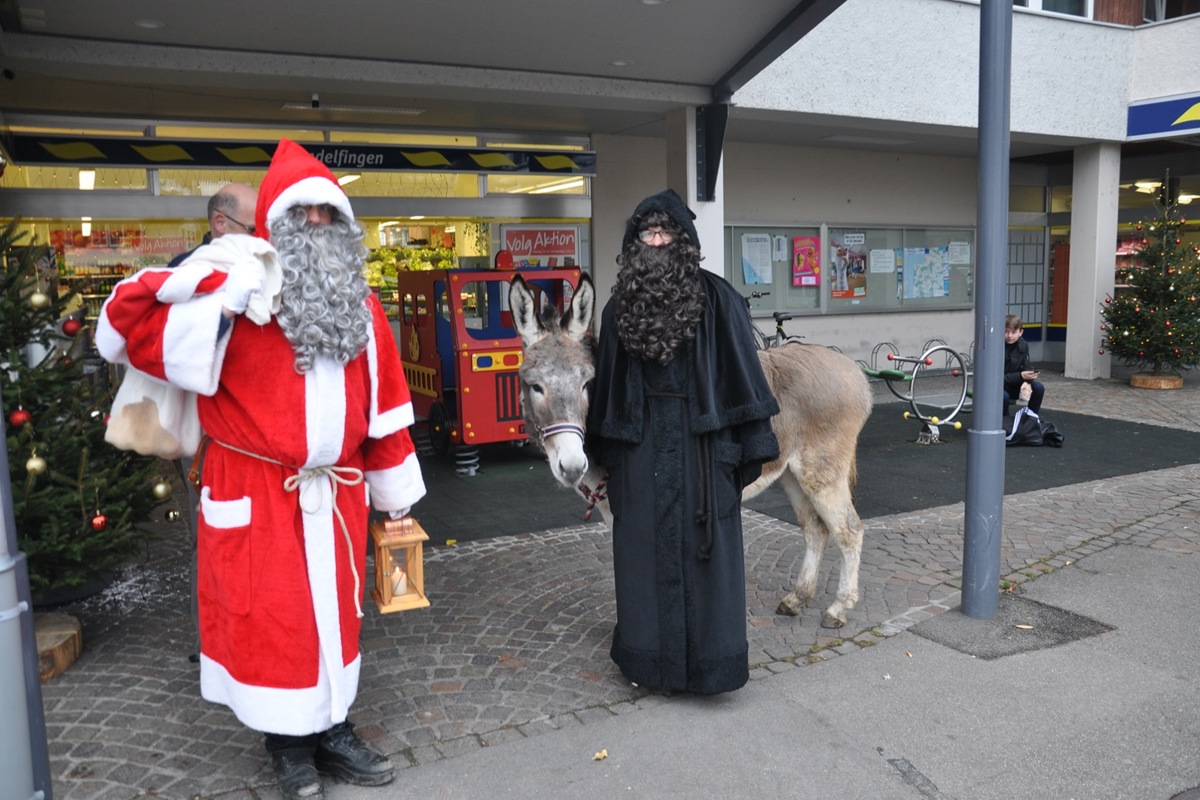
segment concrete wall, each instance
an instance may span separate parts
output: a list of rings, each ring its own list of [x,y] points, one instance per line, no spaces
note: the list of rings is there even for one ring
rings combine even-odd
[[[975,225],[977,167],[974,159],[944,158],[728,142],[726,146],[723,174],[726,225],[828,225],[971,227]],[[615,261],[627,218],[639,200],[665,187],[664,140],[644,137],[595,136],[592,143],[603,170],[593,183],[593,271],[600,306],[609,298],[616,273]],[[790,332],[804,335],[809,342],[836,345],[853,358],[867,360],[875,344],[891,340],[906,354],[917,354],[928,339],[939,338],[965,351],[973,336],[974,316],[971,310],[837,314],[803,317],[789,323]],[[718,242],[704,244],[705,258],[725,260]],[[770,319],[758,321],[765,329],[772,326]]]
[[[727,225],[761,224],[803,226],[826,224],[833,226],[975,227],[978,169],[975,159],[929,157],[844,150],[727,143],[724,180]],[[894,342],[904,354],[918,355],[923,343],[937,337],[953,347],[965,350],[973,337],[974,315],[972,310],[941,311],[828,314],[796,318],[785,325],[790,333],[804,335],[809,342],[834,345],[856,359],[868,360],[874,345],[886,341]],[[760,327],[772,328],[772,320],[760,320]]]
[[[736,93],[734,101],[739,107],[972,128],[977,125],[979,34],[979,4],[954,0],[849,0],[813,31]],[[1134,29],[1046,15],[1014,12],[1013,31],[1011,128],[1013,132],[1114,141],[1124,138],[1127,91],[1133,61]]]
[[[1200,18],[1189,18],[1139,27],[1134,40],[1133,67],[1128,100],[1133,101],[1193,93],[1200,89]]]

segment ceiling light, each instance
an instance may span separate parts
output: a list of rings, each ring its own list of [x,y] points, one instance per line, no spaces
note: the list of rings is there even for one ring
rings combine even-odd
[[[95,169],[80,169],[78,175],[79,189],[85,191],[89,191],[94,189],[96,174]]]
[[[1152,193],[1159,189],[1162,185],[1162,183],[1158,181],[1142,180],[1140,181],[1135,181],[1134,186],[1136,191],[1142,193]]]
[[[91,234],[91,217],[81,217],[81,235],[88,238]]]
[[[424,215],[415,215],[408,218],[411,220],[422,220],[426,218]]]
[[[148,30],[160,29],[166,26],[162,21],[151,19],[138,19],[140,20],[135,20],[133,24],[137,27]]]
[[[611,62],[612,65],[618,67],[623,67],[630,66],[634,63],[632,61],[623,59],[619,59]]]
[[[336,180],[341,187],[358,180],[363,176],[360,174],[346,174]]]
[[[1177,202],[1181,204],[1189,204],[1200,197],[1200,195],[1185,193],[1180,193],[1177,198]]]
[[[666,4],[670,0],[640,0],[641,3],[645,5],[657,5]]]
[[[532,189],[528,194],[540,194],[557,192],[584,186],[584,178],[578,178],[573,180]]]
[[[366,105],[342,105],[321,103],[319,108],[314,108],[312,101],[306,102],[288,102],[281,105],[281,110],[294,111],[309,111],[318,110],[322,112],[333,111],[339,111],[351,113],[386,114],[401,116],[418,116],[425,113],[425,109],[421,108],[376,106]]]

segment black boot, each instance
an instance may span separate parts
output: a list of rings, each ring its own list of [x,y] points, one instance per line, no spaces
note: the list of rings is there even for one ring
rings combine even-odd
[[[314,762],[318,739],[318,735],[292,736],[273,734],[265,734],[266,748],[271,757],[272,766],[279,783],[279,788],[285,800],[324,800],[323,786]]]
[[[348,722],[343,722],[320,734],[315,757],[316,768],[322,773],[331,775],[355,785],[376,786],[390,783],[394,777],[394,768],[389,759],[380,753],[353,732],[353,726]]]

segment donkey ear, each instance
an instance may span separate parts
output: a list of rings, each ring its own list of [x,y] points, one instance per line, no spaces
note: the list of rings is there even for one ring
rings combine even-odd
[[[581,342],[590,331],[595,307],[595,294],[594,287],[587,273],[581,273],[580,278],[568,310],[564,315],[561,321],[561,328],[573,339]]]
[[[522,277],[518,274],[514,276],[510,283],[509,302],[515,327],[523,343],[527,347],[539,340],[545,335],[546,331],[539,318],[535,298]]]

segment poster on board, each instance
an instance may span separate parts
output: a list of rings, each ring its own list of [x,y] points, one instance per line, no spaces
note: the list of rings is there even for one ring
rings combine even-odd
[[[798,287],[819,287],[821,282],[820,254],[821,250],[820,237],[816,236],[798,236],[793,238],[793,262],[792,285]]]
[[[866,236],[863,231],[840,231],[830,230],[830,243],[831,297],[837,299],[860,299],[867,296],[866,268],[867,261]]]
[[[767,233],[744,233],[741,239],[743,282],[748,285],[769,285],[773,282],[772,263],[772,236]]]

